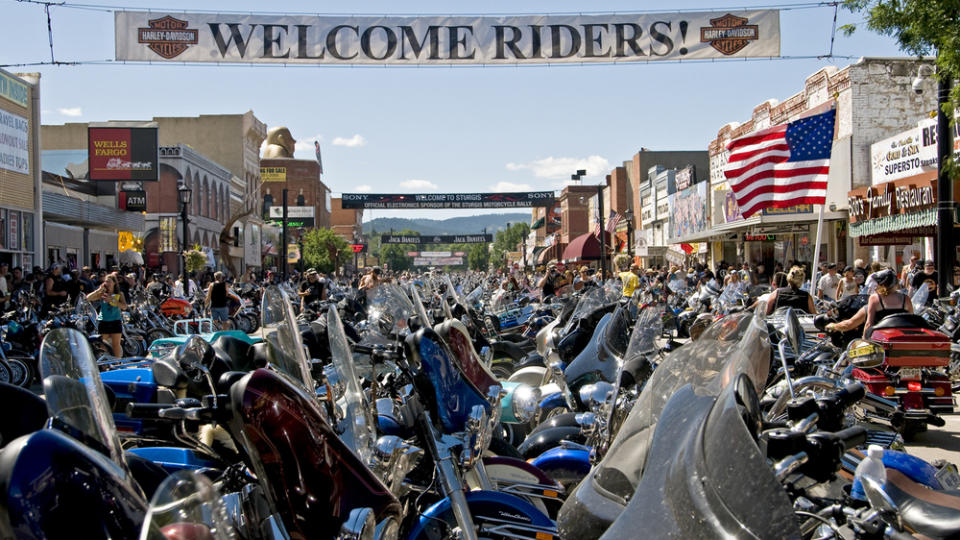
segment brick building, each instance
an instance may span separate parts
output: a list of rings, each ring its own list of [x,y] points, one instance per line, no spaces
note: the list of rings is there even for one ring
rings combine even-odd
[[[320,165],[314,160],[287,158],[270,158],[260,160],[261,173],[265,175],[261,191],[261,214],[265,220],[278,225],[282,216],[283,190],[287,189],[288,227],[293,229],[331,226],[332,199],[330,189],[322,182]],[[296,238],[296,233],[291,237]]]

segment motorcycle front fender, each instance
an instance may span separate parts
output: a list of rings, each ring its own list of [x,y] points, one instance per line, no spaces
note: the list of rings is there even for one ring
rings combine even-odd
[[[554,392],[543,398],[540,403],[540,411],[542,412],[557,408],[566,408],[567,406],[565,399],[562,392]]]
[[[529,459],[540,455],[552,448],[560,446],[562,441],[569,441],[583,444],[586,439],[582,432],[580,426],[562,426],[534,432],[526,438],[518,449],[524,459]]]
[[[581,449],[571,449],[560,447],[555,447],[550,449],[531,460],[530,464],[536,467],[564,486],[574,486],[587,475],[591,467],[589,451]]]
[[[532,538],[538,531],[556,536],[554,524],[549,518],[524,499],[510,494],[483,490],[465,492],[469,512],[473,517],[474,521],[480,528],[480,536],[485,536],[484,525],[502,525],[505,521],[525,532]],[[410,540],[441,537],[445,531],[440,534],[432,534],[441,522],[455,526],[450,498],[444,498],[427,509],[413,528],[407,538]],[[490,518],[491,522],[484,519]]]

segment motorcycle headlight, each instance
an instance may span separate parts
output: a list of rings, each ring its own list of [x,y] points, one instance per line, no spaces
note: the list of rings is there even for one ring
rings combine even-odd
[[[513,414],[519,421],[524,423],[530,421],[536,414],[538,410],[540,398],[540,392],[539,388],[534,388],[526,384],[521,384],[514,390],[512,404]]]

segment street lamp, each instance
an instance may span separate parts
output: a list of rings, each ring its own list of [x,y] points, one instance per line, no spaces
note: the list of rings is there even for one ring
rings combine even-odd
[[[627,253],[630,257],[632,264],[633,254],[633,244],[632,242],[633,224],[634,213],[629,209],[624,212],[623,216],[626,221],[627,225]]]
[[[182,265],[181,270],[185,277],[187,275],[186,252],[188,248],[188,225],[189,221],[188,214],[188,209],[192,200],[192,191],[187,185],[185,181],[178,186],[178,199],[181,209],[182,229]]]

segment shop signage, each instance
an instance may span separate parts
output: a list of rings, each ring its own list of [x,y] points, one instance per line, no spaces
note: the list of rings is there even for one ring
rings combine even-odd
[[[419,256],[426,258],[438,258],[449,257],[453,254],[449,251],[422,251]]]
[[[360,244],[350,244],[348,245],[351,249],[353,253],[365,253],[367,250],[367,245],[366,243],[362,243]]]
[[[134,245],[134,237],[132,232],[128,231],[118,231],[118,252],[123,252],[127,250],[133,249]]]
[[[20,211],[9,211],[9,220],[8,229],[9,237],[8,248],[12,250],[20,250],[20,236],[19,232],[20,220]]]
[[[160,237],[160,252],[178,252],[176,235],[177,223],[177,218],[172,216],[168,217],[160,217],[159,221]]]
[[[709,226],[708,213],[708,183],[702,182],[692,186],[686,190],[678,192],[669,196],[670,218],[669,228],[670,232],[669,237],[674,239],[683,238],[704,231]]]
[[[125,180],[148,181],[158,181],[158,131],[156,127],[103,127],[91,125],[88,129],[88,149],[89,179],[97,181],[121,181]]]
[[[300,256],[299,245],[295,243],[288,243],[287,252],[287,263],[295,263],[300,260]]]
[[[29,151],[28,141],[29,137],[29,123],[27,119],[18,115],[10,113],[0,109],[0,168],[26,175],[30,174]]]
[[[261,167],[260,170],[261,182],[286,182],[286,167]]]
[[[308,218],[313,219],[315,216],[315,208],[312,206],[287,206],[287,216],[288,220],[293,219],[301,219]],[[283,206],[269,206],[269,217],[272,219],[283,219]]]
[[[776,241],[776,235],[770,234],[744,234],[744,241]]]
[[[430,258],[416,257],[413,262],[413,266],[450,266],[463,265],[463,257]]]
[[[476,193],[418,194],[386,194],[342,193],[342,208],[347,209],[365,208],[394,209],[499,208],[548,207],[554,206],[554,191],[538,192]]]
[[[488,17],[466,16],[390,16],[233,14],[174,12],[115,11],[115,52],[117,61],[287,64],[462,65],[623,62],[725,58],[776,57],[780,54],[779,10],[749,10],[735,12],[688,12],[682,13],[527,15]]]
[[[850,223],[900,214],[936,207],[936,181],[932,179],[904,179],[849,191],[848,196]]]
[[[403,235],[381,235],[381,244],[413,244],[417,245],[428,244],[480,243],[489,243],[493,241],[493,236],[490,234],[479,234],[475,235],[443,235],[421,236],[411,235],[407,236]]]
[[[146,197],[146,192],[142,190],[125,190],[120,193],[124,197],[124,208],[128,211],[134,211],[143,212],[147,210]]]
[[[688,188],[692,182],[693,178],[693,168],[689,166],[676,172],[675,178],[676,188],[677,191],[681,191]]]
[[[261,230],[259,225],[247,222],[244,226],[244,261],[247,266],[252,266],[259,267],[261,264]]]
[[[799,214],[806,214],[813,213],[813,204],[802,204],[788,207],[779,208],[769,207],[763,209],[763,215],[776,215]]]
[[[29,103],[29,87],[25,84],[12,76],[0,70],[0,96],[26,109]]]
[[[724,195],[724,213],[725,223],[742,220],[744,219],[737,204],[735,193],[731,190],[727,190]]]
[[[919,227],[901,231],[857,237],[858,244],[862,246],[876,246],[907,245],[913,243],[914,238],[921,237],[930,237],[936,235],[936,228],[931,226],[929,227]]]

